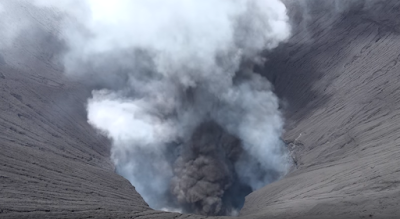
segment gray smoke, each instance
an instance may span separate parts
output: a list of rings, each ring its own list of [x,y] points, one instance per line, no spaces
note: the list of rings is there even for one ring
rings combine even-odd
[[[171,182],[171,191],[181,205],[191,208],[190,210],[200,214],[211,215],[216,215],[234,210],[236,206],[233,199],[223,200],[224,193],[232,187],[234,182],[238,180],[235,174],[234,165],[238,160],[243,151],[241,147],[240,140],[233,136],[226,133],[215,123],[207,121],[199,125],[192,135],[191,139],[181,149],[180,155],[174,164],[174,176]]]
[[[280,138],[283,132],[283,120],[279,109],[279,102],[269,81],[253,71],[253,65],[262,65],[266,60],[258,55],[265,50],[272,50],[289,38],[291,32],[285,5],[278,0],[88,0],[34,0],[35,5],[63,17],[58,22],[60,40],[66,43],[68,49],[62,61],[66,72],[73,79],[83,81],[94,90],[87,104],[88,122],[112,141],[112,158],[117,172],[128,179],[151,207],[158,209],[212,215],[234,214],[241,206],[248,193],[278,179],[286,173],[290,165],[285,146]],[[11,31],[7,39],[14,39]]]
[[[251,64],[264,61],[257,54],[265,49],[272,49],[289,37],[290,29],[284,4],[276,0],[256,0],[186,1],[180,0],[122,1],[83,1],[79,10],[71,10],[67,12],[78,18],[79,23],[66,24],[64,37],[71,50],[65,57],[66,71],[81,77],[104,77],[100,87],[107,88],[95,90],[87,105],[89,123],[109,137],[113,141],[112,157],[118,172],[129,180],[149,204],[156,209],[175,209],[207,215],[228,214],[241,206],[233,202],[235,195],[228,194],[230,190],[239,190],[238,198],[243,198],[247,191],[257,189],[274,180],[285,173],[289,165],[281,138],[283,123],[278,107],[278,101],[269,82],[252,71]],[[231,158],[229,147],[245,151]],[[222,136],[236,140],[224,140]]]
[[[112,158],[117,172],[128,179],[152,208],[171,211],[190,212],[207,215],[233,214],[239,210],[248,193],[278,179],[285,174],[290,164],[284,145],[280,139],[283,132],[283,120],[278,108],[278,100],[269,81],[252,71],[254,65],[262,66],[266,60],[258,55],[266,50],[271,50],[289,38],[291,30],[296,34],[291,43],[313,44],[310,35],[298,36],[299,28],[304,35],[309,27],[323,34],[339,17],[360,13],[361,17],[378,21],[388,27],[398,30],[399,25],[393,25],[392,3],[396,1],[352,0],[283,0],[290,9],[294,30],[290,27],[285,5],[279,0],[57,0],[0,0],[0,62],[30,70],[41,71],[37,62],[47,62],[59,48],[51,45],[51,40],[64,42],[69,49],[61,61],[67,75],[94,90],[87,104],[88,122],[112,141]],[[43,55],[39,61],[30,60],[26,52],[37,50]],[[327,13],[326,19],[315,20],[317,13]],[[52,34],[57,35],[57,40],[51,39]]]

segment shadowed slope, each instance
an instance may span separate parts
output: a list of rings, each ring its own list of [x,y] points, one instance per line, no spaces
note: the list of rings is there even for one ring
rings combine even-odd
[[[270,68],[274,69],[276,93],[289,101],[287,113],[288,122],[284,138],[289,144],[297,161],[298,169],[287,176],[282,180],[269,185],[247,197],[245,206],[241,213],[252,217],[269,215],[306,218],[313,216],[317,218],[330,215],[345,218],[351,216],[355,218],[362,217],[384,218],[399,215],[400,175],[399,121],[400,91],[398,86],[400,67],[399,63],[400,37],[396,22],[400,14],[399,5],[396,1],[370,1],[372,5],[366,5],[365,11],[352,11],[342,14],[320,9],[313,13],[309,25],[293,37],[292,41],[304,43],[294,43],[271,55]],[[307,31],[307,35],[300,32]]]

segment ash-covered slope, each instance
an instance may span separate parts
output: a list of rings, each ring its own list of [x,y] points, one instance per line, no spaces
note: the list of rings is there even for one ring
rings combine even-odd
[[[292,39],[293,44],[286,45],[271,55],[269,67],[264,71],[275,73],[269,76],[275,85],[278,96],[289,101],[285,117],[288,119],[284,138],[291,148],[297,164],[297,169],[280,181],[269,185],[247,197],[242,215],[257,217],[272,216],[294,218],[303,218],[331,216],[338,218],[388,218],[400,215],[399,207],[400,185],[399,109],[400,105],[399,87],[400,71],[400,31],[399,27],[400,3],[396,1],[355,1],[351,4],[334,11],[328,3],[320,1],[308,1],[308,17],[298,26],[297,32]],[[293,17],[304,17],[292,9]]]
[[[0,157],[0,218],[82,218],[110,216],[118,215],[118,218],[139,212],[150,210],[128,181],[113,172],[113,167],[109,159],[109,147],[107,141],[96,134],[86,122],[84,103],[89,92],[83,89],[79,84],[68,82],[63,79],[61,70],[49,61],[52,57],[58,53],[61,45],[51,34],[52,30],[44,25],[37,23],[34,31],[28,30],[21,35],[20,44],[13,44],[13,50],[0,50]],[[23,14],[34,17],[40,15],[37,11],[30,11],[26,8],[20,7],[11,12]],[[14,24],[2,19],[0,25],[7,25],[10,29]]]
[[[309,0],[287,2],[295,30],[292,39],[267,56],[269,61],[264,69],[259,69],[275,86],[275,90],[279,97],[286,101],[283,108],[287,120],[286,133],[283,137],[292,151],[297,167],[283,179],[250,194],[240,214],[245,218],[361,218],[385,218],[399,216],[400,190],[400,150],[398,136],[400,128],[398,82],[400,78],[399,56],[400,52],[400,25],[397,19],[400,14],[400,3],[394,0],[370,1],[361,4],[357,1],[335,1]],[[129,218],[173,218],[202,217],[159,212],[151,210],[127,180],[114,173],[109,157],[109,143],[95,132],[86,122],[85,103],[90,92],[78,83],[69,81],[62,76],[62,69],[50,61],[63,50],[62,43],[53,38],[51,25],[36,23],[38,29],[21,34],[23,44],[15,45],[14,53],[5,53],[0,49],[0,111],[0,218]],[[33,17],[43,15],[39,12],[20,7],[14,9]],[[2,25],[12,25],[3,20]]]

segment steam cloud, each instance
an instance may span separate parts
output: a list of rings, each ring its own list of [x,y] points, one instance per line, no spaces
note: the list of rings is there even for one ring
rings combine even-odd
[[[253,65],[262,65],[266,60],[259,56],[262,51],[273,49],[290,37],[290,30],[285,5],[279,0],[116,0],[67,0],[61,1],[35,0],[35,6],[49,7],[64,14],[60,37],[69,48],[63,59],[65,70],[71,77],[90,82],[94,89],[87,105],[88,120],[90,124],[112,140],[112,159],[118,173],[127,178],[150,206],[157,209],[213,215],[233,214],[242,206],[246,194],[277,179],[286,173],[290,164],[284,145],[280,138],[283,131],[283,120],[279,110],[279,101],[272,91],[272,85],[263,77],[253,72]]]
[[[8,10],[6,10],[7,2],[0,2],[0,20],[1,18],[0,27],[0,34],[1,38],[0,43],[0,49],[5,49],[11,46],[13,42],[13,41],[18,35],[20,30],[27,26],[28,21],[22,16],[18,14],[18,15],[13,14]],[[13,25],[15,24],[14,20],[19,20],[18,25]]]

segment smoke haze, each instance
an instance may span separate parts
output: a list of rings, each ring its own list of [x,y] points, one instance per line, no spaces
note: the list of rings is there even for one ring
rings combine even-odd
[[[59,38],[69,47],[62,60],[66,74],[75,80],[80,80],[93,89],[92,96],[87,103],[88,122],[112,141],[111,157],[118,173],[128,179],[151,207],[158,209],[212,215],[234,214],[240,209],[246,194],[278,179],[286,173],[290,165],[285,146],[280,138],[283,132],[283,119],[279,110],[279,102],[269,81],[253,71],[253,65],[262,65],[266,60],[258,55],[265,50],[271,50],[289,38],[291,30],[285,6],[280,0],[145,0],[91,0],[73,1],[34,0],[36,7],[51,9],[61,16]],[[12,41],[16,32],[7,27],[0,26],[0,33]],[[0,2],[0,14],[5,11]]]
[[[289,37],[290,31],[284,5],[277,1],[119,1],[109,6],[105,0],[99,4],[88,1],[93,17],[84,25],[92,35],[87,39],[83,34],[74,36],[71,53],[67,55],[69,72],[76,73],[90,65],[96,69],[108,69],[115,74],[119,72],[125,79],[123,87],[94,91],[92,99],[88,103],[88,119],[93,126],[102,131],[113,141],[112,157],[119,173],[129,179],[139,192],[151,206],[158,209],[171,208],[207,215],[226,214],[241,206],[224,199],[225,194],[232,186],[234,181],[239,181],[253,189],[257,189],[276,179],[286,171],[288,165],[280,138],[283,122],[278,109],[278,100],[272,92],[269,82],[251,71],[250,65],[258,59],[257,54],[265,49],[272,49]],[[247,153],[233,160],[226,155],[229,151],[222,148],[224,142],[218,138],[224,133],[216,134],[220,128],[241,140],[235,147],[242,147]],[[247,187],[236,186],[239,192]],[[82,67],[76,65],[84,59]]]

